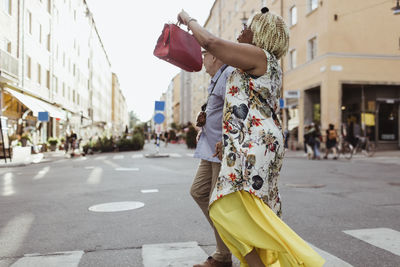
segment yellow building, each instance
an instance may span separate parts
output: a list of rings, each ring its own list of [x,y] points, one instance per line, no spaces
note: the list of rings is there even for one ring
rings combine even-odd
[[[181,103],[180,96],[180,81],[181,79],[180,74],[178,74],[172,79],[173,87],[172,101],[173,117],[173,122],[177,125],[181,124],[180,123],[180,101]]]
[[[289,128],[298,127],[298,138],[302,143],[304,126],[313,122],[320,125],[322,130],[326,130],[331,122],[338,129],[346,128],[348,132],[354,131],[354,134],[366,134],[382,148],[399,148],[400,61],[399,44],[400,28],[400,16],[394,16],[391,9],[396,1],[362,0],[319,1],[315,0],[301,1],[294,0],[288,1],[273,1],[269,8],[274,12],[282,15],[290,27],[291,36],[289,53],[282,61],[284,73],[283,89],[287,102],[291,107],[288,114],[293,116],[287,120]]]
[[[115,136],[121,136],[129,125],[129,118],[126,101],[124,96],[121,90],[119,81],[118,76],[114,73],[112,73],[112,111],[111,115],[112,119],[112,130],[113,128],[112,134]]]
[[[331,122],[338,129],[346,128],[348,133],[352,131],[356,134],[365,134],[376,141],[380,149],[390,148],[394,149],[400,146],[399,132],[400,72],[400,41],[400,16],[394,16],[391,9],[396,1],[362,0],[349,1],[343,0],[332,1],[310,0],[275,0],[271,1],[243,0],[216,0],[210,11],[210,14],[204,26],[217,36],[234,41],[241,30],[243,21],[267,4],[271,11],[282,16],[290,28],[291,36],[289,53],[280,61],[284,72],[282,97],[285,101],[285,107],[282,111],[282,117],[286,128],[292,131],[292,137],[301,144],[303,142],[304,126],[313,122],[319,125],[323,134]],[[192,121],[206,98],[206,89],[210,78],[203,70],[192,76]]]

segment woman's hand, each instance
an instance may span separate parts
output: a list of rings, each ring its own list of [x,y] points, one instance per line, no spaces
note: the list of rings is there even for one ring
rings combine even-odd
[[[219,160],[222,160],[222,141],[218,142],[217,142],[215,146],[215,155],[214,153],[213,157],[218,156]]]
[[[185,25],[187,25],[187,23],[190,18],[189,14],[182,9],[183,10],[179,13],[177,18],[179,23],[181,23]]]

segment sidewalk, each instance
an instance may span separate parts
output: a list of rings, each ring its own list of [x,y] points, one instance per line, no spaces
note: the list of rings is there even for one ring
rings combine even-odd
[[[56,151],[54,152],[47,152],[35,154],[30,154],[30,156],[29,157],[19,158],[15,158],[15,157],[10,161],[9,157],[8,159],[7,157],[7,164],[4,159],[0,159],[0,168],[18,167],[27,166],[27,165],[40,163],[49,162],[62,159],[67,158],[65,151]]]
[[[394,158],[400,158],[400,150],[389,150],[385,151],[376,151],[374,155],[371,157],[369,158],[378,158],[382,157],[389,158],[387,157]],[[286,157],[295,158],[306,158],[306,155],[303,150],[299,150],[295,151],[291,150],[287,150],[285,155]],[[353,156],[354,157],[358,157],[360,156],[365,157],[363,154],[360,153]]]

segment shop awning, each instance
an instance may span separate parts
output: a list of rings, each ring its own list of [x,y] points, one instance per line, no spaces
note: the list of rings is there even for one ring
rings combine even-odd
[[[49,116],[55,118],[61,119],[62,120],[66,120],[66,116],[64,112],[60,109],[57,107],[47,103],[43,101],[25,94],[20,93],[12,89],[6,88],[4,89],[21,102],[28,108],[32,111],[34,116],[38,117],[38,112],[49,112]]]

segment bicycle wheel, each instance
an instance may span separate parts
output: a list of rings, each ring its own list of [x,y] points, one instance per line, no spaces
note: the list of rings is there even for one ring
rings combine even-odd
[[[375,143],[371,142],[369,142],[366,146],[366,154],[368,157],[372,157],[374,154],[376,150],[376,148]]]

